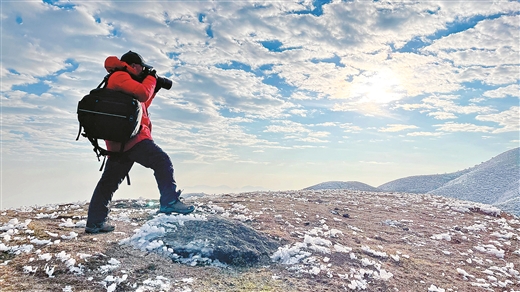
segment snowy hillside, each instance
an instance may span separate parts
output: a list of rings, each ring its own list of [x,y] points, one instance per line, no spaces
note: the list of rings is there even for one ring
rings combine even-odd
[[[328,181],[330,182],[325,182],[308,187],[303,190],[316,190],[337,189],[349,190],[370,191],[379,191],[378,189],[367,184],[355,181],[349,181],[345,182],[341,181]]]
[[[27,207],[3,211],[0,215],[0,291],[176,291],[180,292],[233,291],[313,292],[318,291],[421,291],[436,292],[459,291],[517,291],[520,286],[520,220],[491,206],[432,195],[334,190],[312,191],[262,192],[221,195],[187,199],[198,208],[190,215],[157,215],[157,200],[118,200],[111,204],[110,223],[116,226],[115,232],[95,235],[84,234],[84,229],[88,203]],[[228,256],[222,257],[222,247],[215,243],[224,240],[230,243],[223,247],[235,255],[241,252],[245,259],[254,259],[246,248],[239,249],[246,241],[233,228],[259,234],[254,245],[268,247],[259,253],[268,261],[249,261],[249,265]],[[202,241],[203,234],[210,235]]]
[[[377,187],[379,189],[383,191],[406,192],[407,193],[419,193],[424,194],[436,189],[453,180],[470,171],[469,168],[468,170],[464,170],[453,173],[430,175],[426,175],[412,176],[403,178],[388,182],[382,185]]]
[[[516,198],[511,199],[504,202],[494,204],[494,206],[502,210],[503,211],[520,216],[520,197],[516,197]]]
[[[348,190],[397,192],[421,194],[429,193],[464,200],[494,205],[504,211],[520,216],[520,147],[505,152],[485,162],[470,168],[453,173],[430,175],[411,176],[388,182],[376,188],[360,182],[351,182],[333,181],[321,183],[304,189],[309,190],[341,189]]]
[[[520,197],[520,148],[516,148],[503,153],[492,159],[472,168],[466,173],[438,188],[429,192],[430,193],[465,200],[473,201],[488,204],[501,204]]]

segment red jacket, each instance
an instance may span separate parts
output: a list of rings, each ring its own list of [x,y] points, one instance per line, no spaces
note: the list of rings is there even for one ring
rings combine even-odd
[[[148,116],[148,108],[156,94],[154,92],[156,84],[156,79],[152,76],[147,76],[141,83],[133,79],[130,74],[138,75],[134,68],[130,67],[127,63],[120,61],[116,56],[110,56],[105,61],[105,68],[109,73],[114,72],[108,80],[107,88],[121,91],[132,95],[141,102],[143,112],[142,114],[141,127],[140,132],[126,143],[124,151],[127,151],[139,142],[145,140],[152,140],[151,132],[152,126],[151,122]],[[121,143],[110,141],[106,141],[107,151],[120,151]],[[116,70],[127,69],[124,71],[118,71]]]

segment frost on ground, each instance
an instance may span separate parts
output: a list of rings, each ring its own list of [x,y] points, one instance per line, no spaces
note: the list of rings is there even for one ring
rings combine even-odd
[[[116,226],[116,232],[89,236],[83,232],[88,205],[84,203],[31,207],[2,211],[0,219],[0,291],[214,291],[504,291],[520,291],[520,220],[493,207],[436,196],[393,193],[375,193],[338,190],[298,191],[231,194],[189,199],[198,209],[191,215],[157,215],[157,200],[121,200],[113,202],[109,220]],[[197,239],[184,229],[181,240],[172,236],[187,226],[198,234],[201,228],[210,228],[214,237],[228,237],[239,243],[238,237],[229,233],[230,226],[206,225],[208,218],[219,218],[237,226],[242,225],[264,236],[266,241],[277,243],[278,248],[270,249],[265,261],[253,266],[237,266],[224,264],[208,257],[218,249],[214,241]]]

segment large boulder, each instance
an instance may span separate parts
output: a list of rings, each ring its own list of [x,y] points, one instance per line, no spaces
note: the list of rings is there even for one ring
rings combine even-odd
[[[271,255],[278,250],[280,243],[259,232],[239,221],[232,220],[217,216],[174,215],[170,216],[161,215],[146,223],[141,229],[137,230],[135,235],[122,241],[121,244],[129,244],[142,250],[151,251],[167,256],[179,262],[191,265],[225,265],[237,267],[251,267],[257,265],[269,264]]]
[[[172,248],[174,253],[184,258],[188,258],[200,253],[203,256],[213,260],[217,260],[222,263],[234,266],[246,267],[268,262],[270,257],[280,246],[278,242],[242,223],[238,221],[233,221],[218,217],[211,217],[204,221],[187,221],[182,225],[177,227],[176,231],[166,233],[161,239],[167,247]]]

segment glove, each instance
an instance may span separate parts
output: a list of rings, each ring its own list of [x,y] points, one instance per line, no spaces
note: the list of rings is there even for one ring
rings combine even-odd
[[[152,76],[153,77],[157,80],[158,77],[155,69],[151,69],[153,70],[150,70],[146,73],[148,73],[148,76]]]
[[[158,83],[159,79],[158,75],[157,74],[155,69],[153,69],[147,72],[149,77],[150,76],[151,76],[155,78],[156,79],[156,83],[154,91],[154,94],[156,94],[161,88]]]

